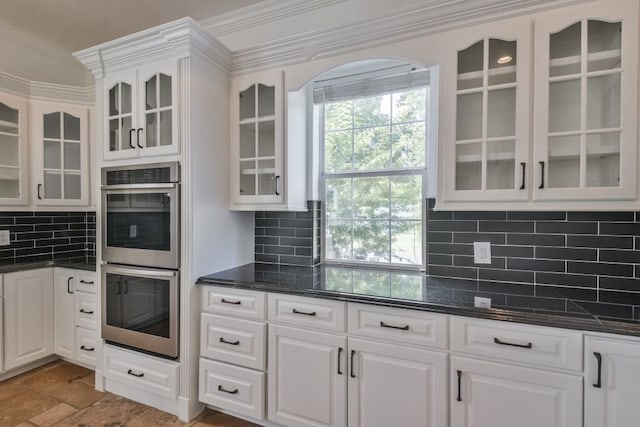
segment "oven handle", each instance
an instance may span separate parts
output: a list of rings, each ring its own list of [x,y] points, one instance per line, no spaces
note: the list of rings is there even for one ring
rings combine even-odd
[[[134,268],[119,267],[111,265],[107,267],[103,266],[103,268],[110,272],[114,273],[118,273],[128,275],[132,275],[146,277],[176,277],[178,273],[176,271],[158,270],[149,270]]]
[[[102,185],[101,187],[102,191],[117,190],[133,190],[160,189],[174,189],[178,187],[178,183],[148,183],[144,184],[130,184],[108,185]]]

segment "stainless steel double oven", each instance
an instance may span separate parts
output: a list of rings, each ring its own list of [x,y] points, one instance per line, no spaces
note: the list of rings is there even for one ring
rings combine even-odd
[[[179,329],[180,209],[180,168],[177,162],[109,168],[102,169],[102,211],[101,216],[102,230],[102,338],[109,342],[172,358],[178,358]]]

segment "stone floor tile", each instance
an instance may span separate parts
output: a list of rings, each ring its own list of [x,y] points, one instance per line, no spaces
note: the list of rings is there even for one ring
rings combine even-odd
[[[127,422],[127,427],[147,427],[151,426],[162,427],[183,427],[190,426],[191,424],[182,422],[175,416],[161,411],[154,408],[148,407],[139,415]]]
[[[88,427],[117,426],[121,426],[126,424],[131,420],[141,415],[147,407],[143,405],[115,395],[107,394],[103,398],[59,422],[54,425],[57,426],[76,427],[81,424]]]
[[[104,397],[104,393],[98,391],[91,385],[78,381],[63,384],[46,394],[79,409],[85,408]]]
[[[89,385],[93,387],[95,387],[95,374],[93,371],[88,375],[79,379],[78,381],[82,382]]]
[[[0,427],[12,427],[33,417],[57,405],[59,402],[52,398],[30,390],[24,390],[13,395],[13,396],[2,401],[2,410],[0,413]]]
[[[51,426],[57,422],[69,416],[77,411],[77,409],[65,403],[61,403],[45,411],[34,417],[29,420],[32,423],[40,427],[47,427]]]
[[[192,427],[259,427],[258,425],[244,420],[233,417],[229,415],[214,411],[206,410],[197,420]]]

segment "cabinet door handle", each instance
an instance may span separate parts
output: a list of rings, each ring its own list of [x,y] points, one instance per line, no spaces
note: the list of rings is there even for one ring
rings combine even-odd
[[[224,337],[220,337],[219,342],[226,344],[227,344],[231,345],[236,346],[240,344],[240,342],[239,340],[235,341],[228,341],[223,338]]]
[[[338,348],[337,359],[337,374],[339,375],[343,375],[343,373],[341,367],[341,358],[343,350],[342,346]]]
[[[238,389],[232,390],[228,390],[224,389],[220,384],[218,387],[218,391],[219,391],[230,394],[236,394],[240,391]]]
[[[406,330],[404,331],[409,330],[410,326],[408,324],[404,326],[396,326],[384,323],[383,321],[380,321],[380,327],[391,328],[393,329]]]
[[[129,134],[129,145],[131,149],[135,149],[136,148],[133,144],[132,137],[132,133],[135,132],[135,129],[130,129]]]
[[[94,284],[94,281],[90,281],[80,280],[80,283],[85,284],[92,284],[90,285]]]
[[[145,148],[140,144],[140,132],[143,131],[143,128],[138,128],[136,132],[137,136],[136,142],[139,149]]]
[[[280,192],[278,190],[278,185],[280,177],[281,176],[277,175],[275,177],[275,195],[280,195]]]
[[[540,184],[538,188],[540,189],[544,189],[544,181],[545,167],[545,163],[544,161],[540,161],[539,163],[541,167],[541,180]]]
[[[235,305],[240,305],[241,303],[241,301],[239,300],[228,300],[224,298],[222,298],[221,301],[221,303],[223,303]]]
[[[86,347],[83,345],[79,348],[82,350],[89,352],[93,352],[95,349],[94,347],[88,348],[90,347]]]
[[[44,198],[41,195],[41,189],[43,185],[44,184],[38,184],[37,187],[37,197],[40,201],[41,200]]]
[[[68,276],[67,283],[67,290],[68,294],[73,294],[73,290],[72,292],[70,288],[71,284],[72,279],[73,281],[73,276],[69,277]]]
[[[121,295],[122,291],[122,284],[121,280],[118,280],[117,283],[118,287],[117,288],[116,295]]]
[[[311,312],[300,311],[294,308],[292,311],[295,314],[299,314],[309,316],[316,316],[317,314],[315,311]]]
[[[520,162],[522,173],[520,190],[526,189],[525,188],[525,179],[526,163],[524,162]]]
[[[597,361],[598,365],[597,370],[597,382],[592,386],[595,388],[601,388],[602,386],[601,380],[602,378],[602,357],[601,353],[597,352],[593,353]]]
[[[457,401],[460,402],[462,401],[461,396],[461,382],[462,372],[461,370],[457,370],[457,381],[458,379],[457,388]]]
[[[356,378],[356,377],[354,370],[354,357],[356,353],[356,351],[355,350],[351,350],[350,357],[350,377],[352,378]]]
[[[94,314],[94,311],[85,311],[84,309],[80,309],[80,313],[87,314]]]
[[[144,375],[144,373],[136,373],[132,371],[134,370],[129,369],[126,373],[135,377],[142,378]]]
[[[494,343],[501,345],[511,346],[516,347],[530,349],[532,348],[532,343],[530,342],[527,344],[521,344],[511,343],[503,341],[496,337],[494,337]]]
[[[128,280],[124,279],[126,280],[123,280],[124,284],[124,294],[128,294]]]

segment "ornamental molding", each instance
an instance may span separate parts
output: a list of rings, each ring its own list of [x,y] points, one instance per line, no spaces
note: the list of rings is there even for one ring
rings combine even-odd
[[[95,101],[95,90],[94,86],[82,87],[43,82],[32,81],[6,73],[0,71],[0,90],[5,92],[35,100],[80,104],[90,106],[94,105]]]

